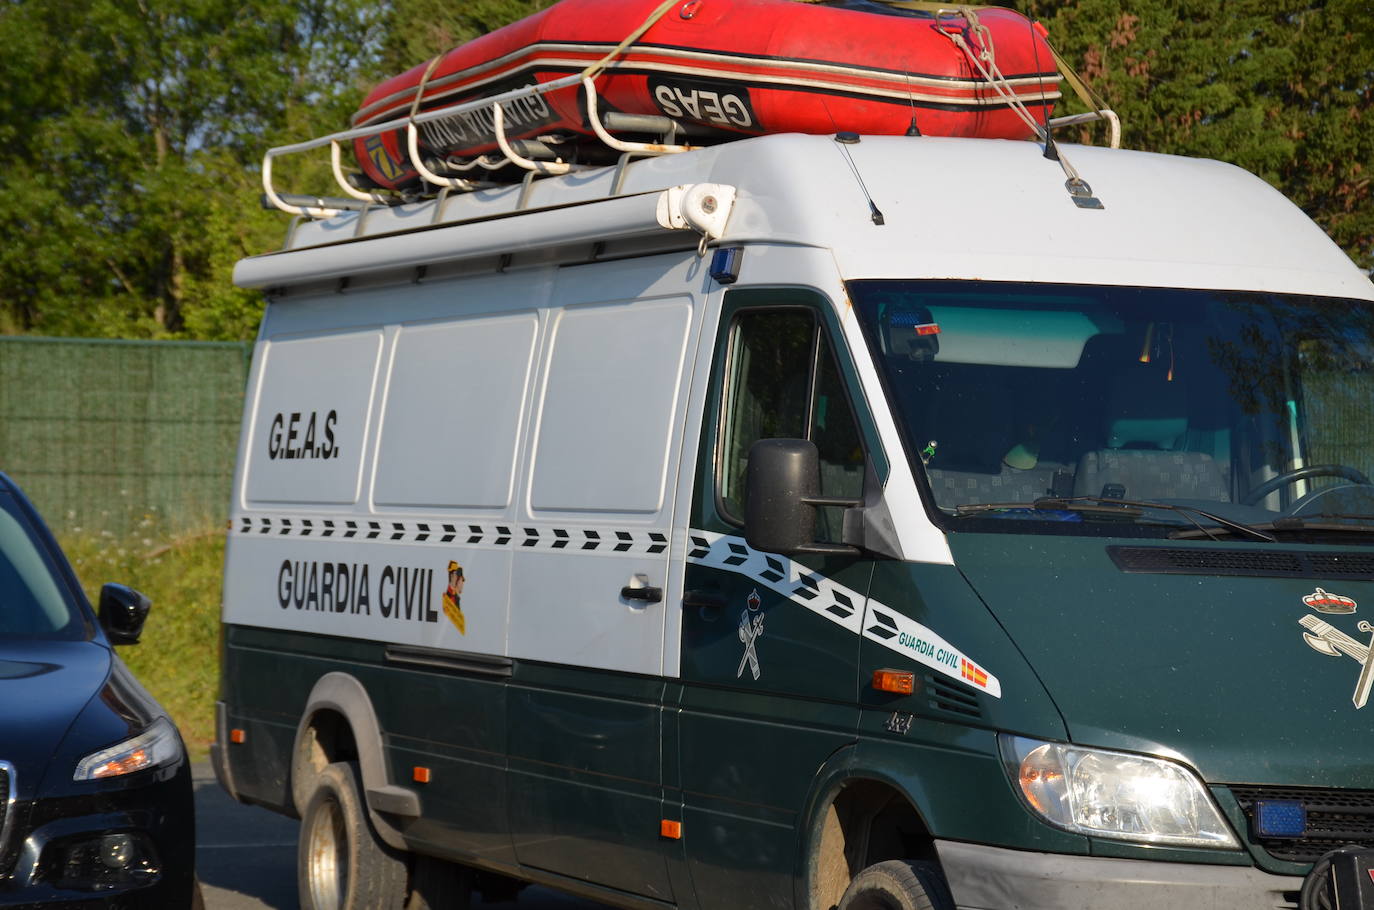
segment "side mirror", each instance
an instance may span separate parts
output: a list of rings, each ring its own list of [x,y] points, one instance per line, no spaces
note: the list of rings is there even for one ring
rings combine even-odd
[[[856,501],[821,497],[819,455],[814,443],[799,439],[766,439],[755,442],[750,449],[746,474],[745,535],[748,545],[753,549],[786,555],[805,553],[857,555],[858,548],[844,545],[814,543],[817,506],[855,507],[861,504]]]
[[[113,645],[133,644],[137,643],[151,606],[151,601],[141,593],[125,585],[109,583],[102,586],[98,608],[98,620]]]

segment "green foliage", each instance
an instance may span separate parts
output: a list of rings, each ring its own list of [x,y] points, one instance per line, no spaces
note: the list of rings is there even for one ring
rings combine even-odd
[[[137,534],[123,537],[74,529],[62,534],[62,545],[93,605],[98,601],[100,587],[107,582],[123,582],[141,591],[154,602],[140,643],[119,648],[119,654],[149,691],[163,704],[179,727],[193,761],[204,758],[215,735],[213,709],[218,690],[219,609],[224,541],[222,529],[168,540],[159,537],[151,516]]]
[[[554,0],[465,0],[459,4],[442,0],[394,0],[382,52],[382,71],[390,73],[398,73],[425,63],[437,55],[467,41],[553,5]]]
[[[278,215],[258,211],[256,165],[264,148],[306,132],[322,132],[344,125],[379,45],[379,17],[367,0],[312,0],[302,5],[256,0],[72,0],[57,5],[36,0],[11,0],[0,8],[0,81],[8,90],[0,95],[0,220],[10,228],[0,256],[0,306],[7,329],[71,335],[230,338],[251,337],[260,313],[256,296],[232,288],[228,271],[235,258],[270,247],[284,228]]]
[[[1275,4],[1252,0],[1141,0],[1127,8],[1107,0],[1031,0],[1022,8],[1047,24],[1053,44],[1123,119],[1125,147],[1225,160],[1259,174],[1303,208],[1364,268],[1374,267],[1374,39],[1374,7],[1365,0],[1312,0]]]
[[[233,288],[230,275],[234,260],[275,247],[286,225],[281,215],[258,207],[260,154],[268,147],[343,128],[361,96],[382,77],[422,65],[442,51],[551,5],[554,0],[302,0],[294,5],[255,0],[0,0],[0,222],[8,228],[0,253],[0,332],[127,337],[251,338],[261,315],[260,296]],[[1363,266],[1374,267],[1374,5],[1365,0],[1293,0],[1275,5],[1253,0],[1143,0],[1126,8],[1108,0],[1024,0],[1020,8],[1047,23],[1054,43],[1123,117],[1127,147],[1224,159],[1259,173],[1300,205]],[[313,192],[333,193],[321,159],[284,166],[279,184]]]

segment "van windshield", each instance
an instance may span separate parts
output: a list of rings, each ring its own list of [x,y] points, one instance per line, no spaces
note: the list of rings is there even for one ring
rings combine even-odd
[[[971,282],[853,281],[849,290],[918,475],[924,476],[934,503],[951,524],[981,530],[1222,537],[1236,532],[1218,525],[1215,518],[1286,532],[1335,533],[1374,545],[1374,420],[1374,305],[1367,301],[1236,292]]]
[[[9,496],[0,491],[0,643],[17,639],[62,640],[81,640],[88,637],[87,625],[42,545],[35,538],[25,519]]]

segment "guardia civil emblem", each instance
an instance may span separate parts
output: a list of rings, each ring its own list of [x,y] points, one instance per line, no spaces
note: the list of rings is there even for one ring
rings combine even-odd
[[[1340,595],[1328,593],[1318,586],[1312,594],[1307,595],[1302,599],[1306,605],[1319,612],[1330,614],[1350,614],[1356,612],[1357,604],[1353,599]]]
[[[737,670],[737,678],[741,678],[746,666],[750,669],[753,679],[758,680],[761,676],[761,668],[757,652],[757,641],[762,636],[764,627],[764,614],[760,612],[761,598],[755,588],[747,598],[746,609],[741,613],[737,636],[744,646],[744,651]]]
[[[1345,655],[1356,661],[1360,668],[1352,700],[1356,710],[1364,707],[1374,686],[1374,625],[1362,620],[1355,626],[1359,632],[1371,636],[1370,641],[1364,644],[1324,620],[1309,614],[1300,618],[1299,622],[1304,628],[1303,638],[1310,647],[1323,654],[1334,657]],[[1313,593],[1302,598],[1305,605],[1320,613],[1342,615],[1354,613],[1358,606],[1353,599],[1317,588]]]

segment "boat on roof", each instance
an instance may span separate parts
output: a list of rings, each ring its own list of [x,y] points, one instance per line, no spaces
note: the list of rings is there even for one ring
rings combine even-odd
[[[562,155],[575,155],[601,124],[590,124],[586,84],[567,84],[569,75],[595,74],[598,109],[609,114],[663,117],[697,143],[771,133],[926,135],[1026,139],[1050,118],[1061,78],[1042,27],[1013,11],[994,7],[945,9],[905,0],[564,0],[548,9],[462,45],[375,87],[352,120],[355,128],[393,124],[355,140],[355,150],[368,178],[381,188],[402,188],[419,180],[400,120],[455,107],[453,116],[428,117],[416,123],[418,152],[438,166],[471,167],[474,160],[501,149],[499,140],[543,140]],[[501,98],[500,107],[471,104],[484,98]],[[536,87],[563,80],[564,86],[540,92]]]

